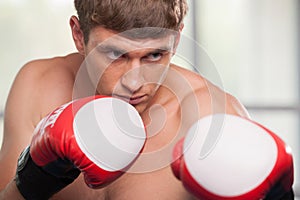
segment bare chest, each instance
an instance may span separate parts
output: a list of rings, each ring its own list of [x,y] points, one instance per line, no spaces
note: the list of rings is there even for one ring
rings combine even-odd
[[[139,174],[135,174],[129,173],[124,175],[120,178],[108,186],[104,188],[100,189],[91,189],[86,186],[82,177],[80,177],[71,185],[59,193],[55,195],[52,199],[57,200],[67,200],[71,199],[86,200],[133,200],[137,199],[150,200],[156,199],[161,200],[166,200],[170,199],[175,200],[190,200],[194,199],[183,187],[180,181],[175,178],[169,168],[164,169],[153,172]]]

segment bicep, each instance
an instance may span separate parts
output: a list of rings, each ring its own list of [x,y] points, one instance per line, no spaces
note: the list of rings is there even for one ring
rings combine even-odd
[[[0,190],[7,185],[10,180],[14,177],[17,164],[17,160],[20,154],[25,147],[30,144],[34,129],[37,123],[46,115],[54,109],[63,104],[71,100],[73,83],[71,74],[64,66],[64,62],[58,62],[51,60],[38,60],[26,64],[20,71],[16,77],[10,91],[7,101],[5,110],[3,142],[0,153]]]

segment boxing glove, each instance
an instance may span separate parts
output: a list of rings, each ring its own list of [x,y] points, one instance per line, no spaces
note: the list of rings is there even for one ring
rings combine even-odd
[[[171,165],[174,174],[183,184],[186,189],[202,200],[218,200],[222,199],[233,200],[258,200],[262,199],[275,200],[280,199],[285,196],[284,200],[293,199],[292,185],[293,183],[293,162],[291,150],[280,138],[268,129],[257,123],[237,116],[222,114],[217,114],[202,118],[193,125],[189,130],[185,138],[179,141],[175,147],[173,153],[173,157],[174,161]]]
[[[61,106],[40,121],[35,130],[30,146],[23,151],[18,161],[17,173],[15,178],[17,187],[25,199],[33,200],[38,199],[48,199],[55,193],[74,181],[82,171],[87,185],[92,188],[97,188],[105,186],[121,176],[134,161],[142,150],[145,141],[146,135],[145,129],[142,120],[134,107],[124,101],[114,98],[102,96],[94,96],[76,100]]]

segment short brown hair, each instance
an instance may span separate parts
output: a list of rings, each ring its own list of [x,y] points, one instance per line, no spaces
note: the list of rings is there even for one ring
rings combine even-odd
[[[91,29],[97,26],[101,26],[108,29],[120,32],[137,28],[150,27],[158,27],[178,31],[183,20],[187,12],[187,5],[186,0],[75,0],[75,6],[78,15],[81,28],[84,34],[85,42],[87,43],[89,34]]]

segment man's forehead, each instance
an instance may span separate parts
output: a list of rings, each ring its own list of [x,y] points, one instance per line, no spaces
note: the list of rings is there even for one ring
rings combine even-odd
[[[97,47],[103,47],[103,48],[107,47],[126,50],[127,51],[131,51],[139,49],[157,49],[172,50],[172,49],[174,45],[175,39],[174,35],[165,35],[161,37],[153,38],[145,38],[141,39],[137,38],[131,38],[123,36],[123,35],[118,34],[113,36],[112,36],[101,42],[97,43]]]

